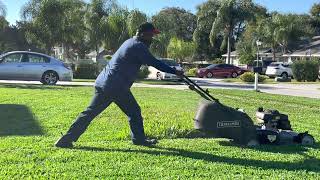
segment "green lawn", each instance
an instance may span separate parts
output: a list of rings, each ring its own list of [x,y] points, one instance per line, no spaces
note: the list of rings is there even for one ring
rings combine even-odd
[[[26,85],[0,85],[0,179],[128,179],[320,179],[320,157],[319,144],[313,147],[289,146],[263,146],[255,148],[247,148],[235,145],[224,139],[187,138],[193,129],[193,119],[199,99],[198,95],[187,90],[180,90],[145,88],[134,88],[133,92],[141,106],[147,135],[159,138],[161,142],[154,148],[135,146],[130,143],[128,124],[125,116],[114,104],[93,121],[86,133],[79,139],[74,149],[61,149],[53,147],[53,143],[59,138],[61,132],[65,132],[74,119],[88,104],[93,92],[92,87],[70,87]],[[275,108],[289,115],[293,128],[299,131],[306,131],[315,136],[316,140],[320,139],[319,126],[320,100],[285,96],[271,95],[249,91],[223,90],[212,90],[211,93],[227,105],[244,108],[253,119],[256,107]]]
[[[176,85],[183,84],[183,82],[182,81],[174,80],[161,80],[161,81],[153,79],[144,79],[140,80],[137,80],[134,82],[139,83],[147,84],[158,85]],[[73,79],[73,82],[95,82],[95,79]]]

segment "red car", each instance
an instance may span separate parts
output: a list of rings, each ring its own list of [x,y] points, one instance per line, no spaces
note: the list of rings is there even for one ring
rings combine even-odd
[[[235,78],[239,75],[240,75],[247,71],[236,66],[228,64],[213,64],[205,68],[202,68],[198,69],[197,73],[197,77],[201,77],[199,78],[205,77],[209,78],[216,77],[230,77]]]

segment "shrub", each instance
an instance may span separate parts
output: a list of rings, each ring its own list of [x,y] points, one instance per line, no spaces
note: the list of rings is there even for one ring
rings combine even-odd
[[[192,68],[188,70],[186,75],[189,76],[196,76],[197,68]]]
[[[254,82],[255,80],[255,74],[252,72],[246,72],[240,76],[240,79],[245,82]],[[258,82],[264,82],[267,78],[267,77],[262,75],[258,75]]]
[[[112,56],[110,55],[106,55],[103,57],[107,60],[111,60],[112,58]]]
[[[75,65],[74,78],[79,79],[95,79],[97,76],[99,72],[98,73],[98,68],[97,64],[88,64],[80,63],[82,64],[77,64]]]
[[[141,66],[140,70],[139,71],[137,79],[138,78],[139,79],[143,79],[147,78],[150,73],[150,70],[149,72],[148,66]]]
[[[294,62],[292,67],[293,75],[296,80],[300,82],[303,81],[313,81],[313,82],[317,80],[319,71],[319,61],[315,60],[310,60],[302,59],[304,60],[299,60]]]

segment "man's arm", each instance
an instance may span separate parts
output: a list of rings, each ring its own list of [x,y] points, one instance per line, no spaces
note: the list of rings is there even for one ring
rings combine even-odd
[[[143,64],[145,64],[149,66],[152,66],[161,71],[173,74],[177,74],[177,71],[173,68],[161,61],[155,58],[146,47],[140,46],[138,52],[136,52],[138,56],[139,61]]]

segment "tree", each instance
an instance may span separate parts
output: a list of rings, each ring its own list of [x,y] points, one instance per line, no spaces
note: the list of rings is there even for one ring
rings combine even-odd
[[[9,22],[6,20],[4,16],[0,16],[0,30],[4,29],[5,27],[9,26]]]
[[[5,17],[6,15],[6,7],[2,2],[1,0],[0,1],[0,17]]]
[[[150,50],[155,56],[160,57],[167,57],[167,47],[170,41],[170,39],[172,35],[166,32],[161,32],[161,33],[157,35],[154,39],[152,44],[151,45]]]
[[[237,44],[237,51],[239,58],[239,62],[242,64],[252,64],[255,59],[256,59],[255,55],[257,51],[256,45],[255,41],[259,39],[256,36],[257,32],[256,31],[257,26],[255,22],[252,22],[248,24],[245,31],[242,35],[238,43]]]
[[[273,54],[273,60],[276,60],[276,56],[275,53],[277,48],[280,47],[283,53],[287,53],[289,48],[295,48],[295,43],[299,41],[302,38],[306,38],[310,37],[314,33],[312,29],[306,20],[306,17],[297,15],[290,14],[284,15],[277,13],[273,13],[271,16],[261,20],[258,24],[257,32],[257,36],[263,41],[265,45],[271,47]]]
[[[52,49],[55,45],[61,45],[65,48],[67,53],[67,57],[70,57],[69,50],[75,44],[76,40],[83,38],[79,37],[84,29],[84,25],[82,20],[84,16],[84,9],[85,3],[81,0],[31,0],[23,7],[22,12],[23,19],[27,22],[29,22],[26,35],[29,41],[40,46],[45,49],[47,53],[50,53]]]
[[[221,38],[217,36],[216,41],[214,46],[210,45],[209,35],[212,28],[212,25],[216,17],[216,14],[220,7],[220,5],[219,1],[207,1],[197,7],[197,25],[195,30],[193,34],[193,41],[195,42],[196,50],[195,55],[195,59],[204,60],[210,60],[221,55],[220,49],[216,47],[221,46]]]
[[[193,14],[181,8],[171,7],[170,8],[166,8],[162,9],[159,13],[152,17],[152,21],[157,28],[162,32],[165,32],[170,34],[173,36],[177,37],[186,41],[191,41],[192,39],[192,35],[196,27],[196,16]]]
[[[177,59],[180,63],[189,57],[193,57],[192,56],[195,51],[195,46],[193,42],[187,42],[179,39],[175,37],[171,39],[169,44],[167,48],[168,56],[169,57],[175,59]]]
[[[143,13],[138,10],[132,10],[129,15],[127,19],[127,24],[129,36],[134,36],[136,33],[136,31],[141,24],[147,21],[147,17],[146,14]]]
[[[314,3],[311,9],[310,8],[310,12],[311,16],[316,17],[320,17],[320,3]]]
[[[315,30],[316,35],[320,35],[320,3],[315,3],[310,10],[311,18],[310,23],[311,25]]]
[[[87,29],[88,40],[91,46],[96,51],[97,57],[99,53],[99,48],[101,47],[103,42],[103,38],[105,35],[106,28],[105,25],[108,17],[114,6],[116,6],[114,1],[112,0],[92,0],[92,2],[89,6],[88,10],[85,16],[85,20]]]
[[[103,28],[104,26],[105,31],[103,40],[105,48],[109,50],[114,53],[120,46],[123,42],[129,38],[129,36],[127,26],[127,18],[129,14],[129,12],[125,9],[123,9],[119,7],[115,8],[114,8],[107,19],[105,19]]]
[[[226,0],[224,1],[220,1],[221,4],[216,17],[212,25],[212,28],[210,34],[210,42],[212,46],[214,46],[216,41],[216,38],[220,35],[224,36],[223,37],[223,41],[220,47],[220,49],[225,49],[227,45],[227,52],[228,54],[227,59],[227,63],[230,63],[231,43],[234,39],[234,34],[236,26],[237,27],[241,27],[244,22],[244,21],[249,20],[253,17],[254,17],[252,9],[253,9],[254,5],[251,0]]]
[[[167,56],[167,47],[171,38],[173,37],[177,37],[186,41],[192,41],[193,33],[196,27],[196,16],[193,14],[183,9],[171,7],[172,8],[166,8],[162,9],[159,13],[152,17],[152,21],[157,28],[161,31],[161,34],[155,37],[155,41],[151,47],[151,51],[158,56],[165,57]]]

